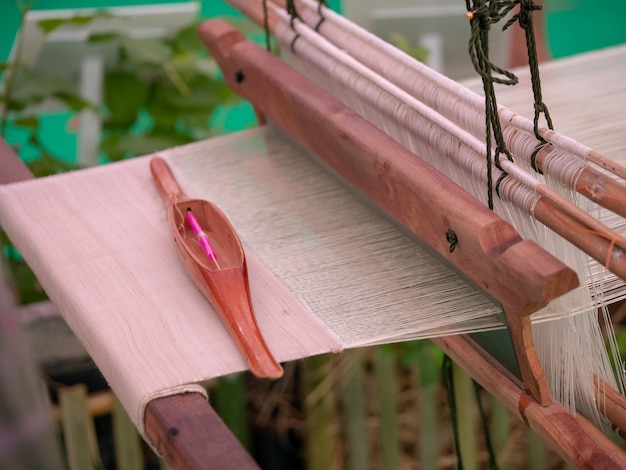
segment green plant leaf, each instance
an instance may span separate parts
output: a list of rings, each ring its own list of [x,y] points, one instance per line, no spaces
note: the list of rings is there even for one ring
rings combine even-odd
[[[76,167],[69,163],[51,156],[41,145],[41,144],[35,136],[34,138],[30,139],[32,143],[38,146],[41,151],[41,155],[38,159],[28,163],[28,167],[36,177],[43,177],[52,175],[73,170]]]
[[[144,155],[175,146],[184,144],[190,142],[190,139],[172,132],[173,133],[158,133],[142,135],[126,135],[121,137],[116,143],[118,151],[135,156]]]
[[[389,32],[389,38],[390,42],[396,46],[396,47],[420,62],[424,62],[427,60],[429,53],[427,49],[418,45],[414,46],[408,38],[402,34],[395,31]]]
[[[34,116],[24,116],[26,117],[21,117],[14,120],[13,123],[16,126],[22,127],[34,130],[39,128],[39,121],[38,117]]]
[[[101,150],[106,153],[110,161],[119,161],[124,158],[126,153],[125,150],[120,148],[118,144],[119,140],[119,136],[115,134],[107,134],[102,140],[100,146]]]
[[[17,289],[17,300],[19,304],[25,304],[47,300],[47,296],[39,282],[34,274],[28,266],[23,260],[9,260],[8,264],[12,279]]]
[[[138,64],[151,64],[160,66],[171,58],[173,51],[171,47],[164,40],[153,38],[135,39],[124,37],[121,46],[124,52],[124,55],[127,62]]]
[[[197,54],[200,51],[204,51],[204,46],[198,34],[198,23],[192,23],[179,31],[172,40],[172,44],[176,52],[192,52]]]
[[[15,87],[13,88],[11,96],[10,107],[18,111],[28,106],[40,103],[45,99],[54,97],[63,101],[67,105],[85,107],[85,102],[79,106],[81,100],[77,95],[74,87],[67,81],[59,78],[51,77],[47,77],[27,69],[22,69],[17,78]]]
[[[116,69],[108,72],[105,77],[104,92],[105,103],[110,114],[110,119],[114,125],[120,126],[129,126],[134,123],[141,108],[145,106],[148,96],[148,85],[137,76],[136,73],[123,69]]]
[[[46,35],[50,33],[68,22],[68,19],[60,18],[56,18],[52,19],[46,19],[38,21],[38,25],[40,28]]]
[[[95,108],[92,104],[83,99],[81,96],[74,92],[70,92],[63,90],[59,90],[52,95],[61,101],[71,110],[75,112],[78,112],[88,108]]]
[[[120,33],[114,32],[109,32],[107,33],[93,33],[88,36],[87,41],[89,43],[96,43],[112,41],[120,41],[128,37]]]
[[[46,35],[59,28],[67,24],[76,25],[81,25],[86,24],[97,18],[108,17],[113,17],[113,15],[103,10],[101,10],[92,15],[78,15],[68,18],[54,18],[39,20],[38,25]]]

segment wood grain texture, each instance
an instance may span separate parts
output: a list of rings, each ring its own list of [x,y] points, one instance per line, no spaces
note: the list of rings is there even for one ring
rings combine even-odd
[[[250,470],[259,468],[255,461],[250,457],[214,410],[210,407],[203,396],[197,393],[188,393],[153,400],[147,406],[145,416],[146,431],[151,440],[170,465],[177,470],[201,470],[209,468],[228,470]]]
[[[444,260],[458,269],[501,303],[514,332],[514,345],[525,383],[535,398],[546,405],[551,401],[548,385],[534,349],[529,320],[520,319],[544,306],[551,300],[578,286],[577,276],[572,270],[532,242],[522,240],[513,227],[482,205],[465,191],[385,134],[364,120],[313,83],[258,46],[247,41],[230,26],[218,19],[200,25],[200,36],[218,62],[229,85],[359,190],[431,247]],[[452,232],[459,241],[452,251],[448,236]]]

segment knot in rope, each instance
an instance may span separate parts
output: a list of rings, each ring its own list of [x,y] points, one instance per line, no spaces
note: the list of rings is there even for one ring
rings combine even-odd
[[[291,42],[290,46],[291,52],[295,53],[295,44],[301,34],[297,33],[295,27],[295,20],[302,20],[298,12],[295,4],[295,0],[287,0],[285,9],[290,16],[290,26],[292,30],[295,34]]]
[[[323,23],[325,19],[324,13],[322,7],[327,7],[327,1],[325,0],[319,0],[318,3],[317,14],[318,12],[319,19],[317,23],[314,28],[315,31],[318,32],[320,27]]]
[[[471,33],[469,44],[469,53],[474,68],[479,75],[485,80],[489,80],[495,83],[499,83],[507,85],[514,85],[518,83],[518,78],[512,73],[496,65],[489,60],[489,32],[491,25],[496,23],[504,16],[499,2],[489,2],[486,0],[475,0],[471,2],[466,0],[466,5],[467,11],[466,16],[470,22]]]
[[[489,58],[489,31],[492,25],[501,20],[514,7],[514,0],[489,1],[485,0],[466,0],[467,17],[470,22],[469,54],[474,68],[482,79],[485,97],[486,133],[487,185],[488,207],[493,210],[493,169],[494,161],[497,168],[501,170],[500,163],[500,157],[503,153],[507,159],[514,161],[506,146],[498,113],[494,84],[514,85],[518,83],[518,78],[511,72],[494,64]],[[492,156],[492,139],[496,145],[495,155]]]
[[[515,5],[519,5],[519,12],[515,15],[504,25],[503,31],[518,21],[521,28],[524,30],[528,54],[529,65],[531,76],[531,82],[534,99],[534,132],[535,136],[541,143],[545,143],[545,139],[539,134],[539,119],[541,114],[543,114],[549,129],[553,129],[552,121],[547,107],[542,98],[537,52],[537,47],[535,39],[533,17],[534,12],[542,9],[542,6],[537,4],[532,0],[514,0],[506,7],[508,13]]]
[[[516,0],[509,2],[510,6],[506,6],[506,15],[514,6],[519,4],[520,8],[519,12],[511,17],[503,27],[503,32],[516,22],[524,29],[526,29],[533,26],[533,15],[534,11],[541,10],[542,6],[534,3],[534,0]]]

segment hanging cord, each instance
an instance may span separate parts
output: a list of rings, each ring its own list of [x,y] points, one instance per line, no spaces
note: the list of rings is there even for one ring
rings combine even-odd
[[[266,51],[271,52],[270,34],[268,12],[267,4],[267,0],[262,0],[263,16],[263,25],[265,33],[265,39]]]
[[[533,12],[542,9],[542,6],[536,4],[531,0],[513,0],[511,6],[507,8],[506,13],[512,9],[515,5],[519,4],[519,12],[510,19],[503,27],[503,31],[512,25],[517,21],[525,33],[525,35],[531,78],[531,82],[534,99],[534,132],[537,139],[544,143],[546,142],[539,134],[538,122],[541,114],[543,114],[549,129],[553,130],[553,126],[547,105],[543,102],[536,41],[534,31]]]
[[[295,53],[294,47],[297,40],[300,36],[297,32],[295,28],[295,19],[303,21],[297,11],[296,5],[295,4],[295,0],[286,0],[286,11],[290,16],[290,26],[292,30],[296,33],[290,44],[290,48],[293,53]]]
[[[459,439],[458,422],[456,401],[454,391],[453,363],[450,357],[444,354],[442,365],[442,376],[447,393],[448,402],[450,409],[450,416],[453,428],[453,432],[454,442],[457,459],[457,470],[463,470],[463,466],[459,443]]]
[[[457,470],[463,470],[463,462],[461,456],[458,425],[457,406],[454,391],[453,360],[447,355],[444,355],[442,365],[442,376],[447,393],[448,402],[450,409],[450,416],[453,428],[453,432],[454,442],[457,459]],[[487,424],[487,421],[480,394],[481,387],[476,381],[472,380],[475,392],[480,415],[482,428],[489,457],[489,470],[498,470],[495,454],[491,441]]]
[[[489,457],[489,466],[490,470],[498,470],[498,467],[494,450],[492,444],[488,427],[486,415],[483,406],[481,396],[481,386],[477,382],[473,380],[474,387],[481,420],[482,429]]]
[[[319,21],[317,23],[314,28],[315,31],[318,32],[320,27],[325,20],[322,7],[328,7],[327,2],[327,0],[318,0],[318,5],[317,12],[319,17]]]
[[[486,112],[486,128],[487,192],[489,208],[493,210],[493,165],[502,170],[500,163],[500,157],[503,153],[509,161],[513,161],[512,156],[506,146],[498,113],[494,83],[509,85],[514,85],[518,83],[517,77],[512,73],[492,63],[489,58],[489,32],[491,25],[496,23],[507,14],[502,8],[502,2],[483,0],[466,0],[467,16],[470,22],[471,32],[469,44],[469,53],[473,66],[482,79],[485,96]],[[492,138],[495,142],[496,147],[492,157]]]

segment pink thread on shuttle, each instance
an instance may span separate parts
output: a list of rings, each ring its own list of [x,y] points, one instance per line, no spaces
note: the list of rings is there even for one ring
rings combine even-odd
[[[212,247],[210,243],[207,235],[202,229],[191,209],[187,209],[186,219],[189,225],[194,233],[197,237],[198,242],[209,259],[215,263],[219,267],[217,260],[217,256]]]

